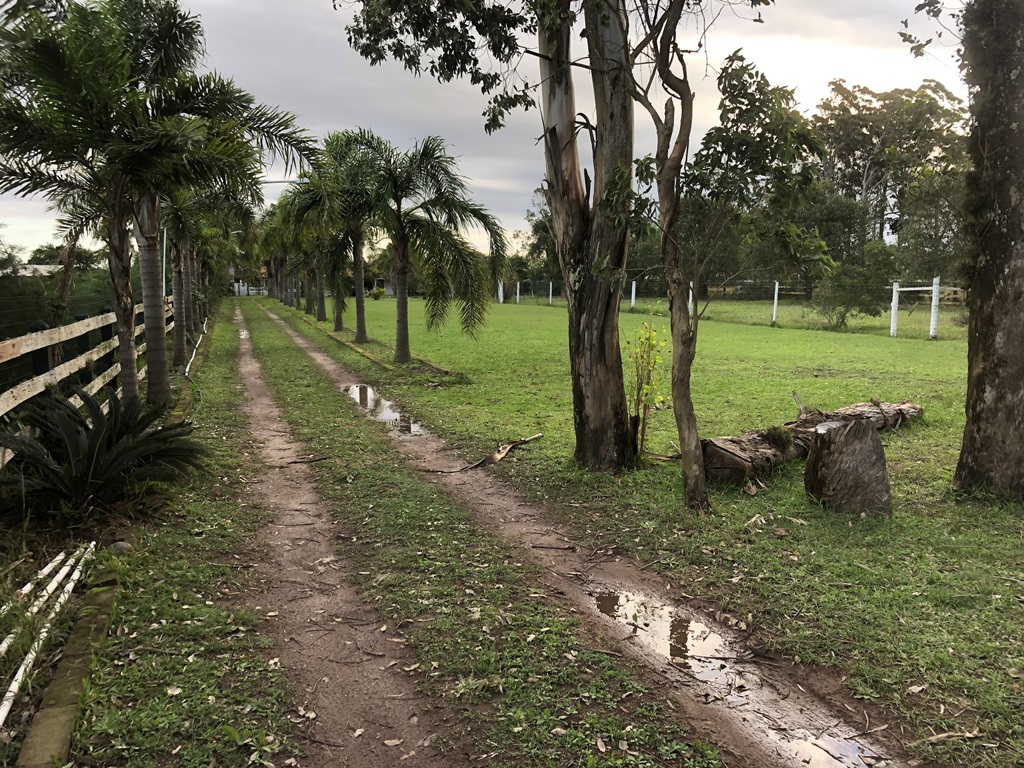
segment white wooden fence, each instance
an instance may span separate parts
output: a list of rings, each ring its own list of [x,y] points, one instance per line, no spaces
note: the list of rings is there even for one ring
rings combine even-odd
[[[46,390],[88,370],[92,375],[80,388],[92,396],[116,379],[122,369],[115,353],[119,345],[116,329],[116,318],[113,312],[101,315],[54,328],[0,341],[0,365],[32,354],[34,376],[11,386],[0,384],[0,418]],[[71,341],[76,341],[77,356],[54,366],[53,348]],[[173,329],[173,299],[168,297],[165,301],[165,321],[167,333]],[[143,342],[136,345],[136,358],[144,354],[147,345]],[[145,330],[142,322],[136,322],[135,334],[136,340]],[[8,452],[0,448],[0,468],[7,462]],[[145,377],[146,370],[144,366],[138,373],[140,381]],[[98,331],[98,344],[92,336]],[[142,311],[140,304],[136,306],[136,313]]]

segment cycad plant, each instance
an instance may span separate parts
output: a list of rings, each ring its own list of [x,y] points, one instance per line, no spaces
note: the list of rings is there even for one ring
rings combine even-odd
[[[109,409],[106,413],[98,400],[79,389],[75,393],[83,403],[83,410],[58,395],[49,396],[27,408],[21,422],[27,429],[20,433],[0,432],[0,447],[11,449],[15,454],[0,472],[0,509],[51,517],[88,516],[91,512],[128,497],[152,481],[176,479],[191,469],[201,469],[208,451],[201,443],[189,437],[193,427],[186,423],[168,426],[160,425],[167,408],[160,406],[148,406],[136,395],[122,401],[112,396],[107,401]]]

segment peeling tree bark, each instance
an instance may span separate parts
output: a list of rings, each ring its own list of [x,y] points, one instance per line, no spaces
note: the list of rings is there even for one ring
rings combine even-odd
[[[968,176],[968,231],[971,244],[968,297],[969,319],[966,424],[954,484],[961,489],[978,488],[1019,499],[1024,497],[1024,375],[1024,142],[1024,32],[1024,5],[1018,0],[973,0],[963,12],[965,76],[972,89],[971,110],[975,121],[968,145],[974,168]]]
[[[600,203],[613,174],[632,163],[633,126],[632,105],[628,87],[630,67],[624,10],[620,0],[606,0],[585,5],[586,29],[595,102],[593,205],[583,182],[579,157],[577,115],[571,66],[572,4],[567,0],[557,0],[546,19],[541,20],[538,31],[541,78],[541,110],[544,123],[547,196],[552,215],[552,227],[568,301],[570,370],[572,384],[576,461],[592,470],[614,472],[635,463],[636,456],[630,433],[623,380],[618,328],[620,281],[628,253],[627,231],[613,223],[610,213]]]

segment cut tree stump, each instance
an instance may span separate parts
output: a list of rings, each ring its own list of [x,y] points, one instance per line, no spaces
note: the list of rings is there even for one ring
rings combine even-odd
[[[876,427],[868,419],[857,419],[849,422],[829,421],[817,425],[814,431],[804,473],[804,486],[809,495],[817,501],[837,511],[855,515],[892,515],[892,499],[883,446]]]
[[[807,457],[817,425],[831,421],[846,422],[857,420],[868,422],[878,430],[896,428],[923,415],[923,408],[910,401],[895,403],[858,403],[826,413],[804,410],[796,421],[785,424],[782,429],[749,431],[737,437],[721,437],[702,440],[706,476],[711,480],[740,485],[759,477],[767,476],[777,466],[789,460]]]

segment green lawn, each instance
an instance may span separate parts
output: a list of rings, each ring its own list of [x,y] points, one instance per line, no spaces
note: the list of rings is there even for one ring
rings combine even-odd
[[[497,466],[526,496],[547,500],[576,535],[592,543],[610,545],[663,571],[684,593],[749,621],[752,643],[792,659],[836,666],[848,674],[851,691],[897,712],[910,728],[908,743],[938,732],[982,732],[978,739],[951,738],[913,749],[923,757],[960,765],[1002,766],[1024,762],[1024,726],[1021,722],[1024,618],[1024,506],[955,498],[949,490],[963,426],[966,346],[963,337],[936,341],[707,322],[702,327],[694,384],[695,406],[704,436],[732,434],[789,420],[795,415],[794,388],[807,405],[828,409],[876,397],[885,400],[912,399],[926,408],[922,423],[884,436],[895,503],[893,521],[849,520],[814,506],[803,493],[801,466],[786,467],[769,481],[770,488],[751,499],[728,487],[712,491],[713,513],[700,519],[683,510],[678,468],[657,462],[615,478],[580,472],[571,462],[573,440],[564,308],[532,305],[492,306],[487,325],[473,340],[452,326],[431,335],[424,330],[421,302],[411,302],[413,354],[468,375],[469,385],[443,378],[440,386],[426,386],[430,377],[384,371],[311,327],[295,312],[292,323],[378,385],[430,427],[463,447],[468,456],[481,455],[503,441],[541,432],[546,436]],[[367,302],[369,333],[386,345],[394,339],[394,301]],[[675,436],[671,412],[655,413],[650,448],[666,452]],[[627,313],[621,317],[624,337],[646,320],[665,327],[668,319]]]

